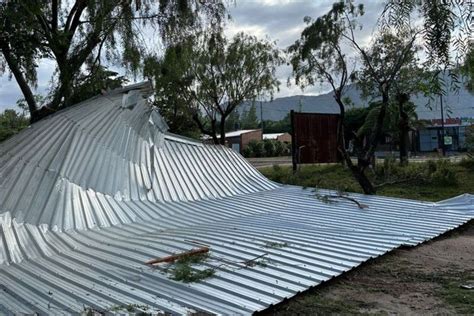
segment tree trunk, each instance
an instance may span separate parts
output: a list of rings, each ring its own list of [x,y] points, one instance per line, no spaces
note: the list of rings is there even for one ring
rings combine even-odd
[[[342,156],[344,161],[354,177],[359,184],[365,194],[369,194],[372,195],[376,193],[376,189],[369,179],[365,173],[367,163],[362,162],[359,158],[358,166],[354,165],[349,154],[348,154],[346,150],[339,147],[339,150]]]
[[[336,96],[335,98],[340,108],[340,120],[337,127],[337,136],[338,150],[342,156],[343,160],[351,172],[354,177],[357,181],[365,194],[369,194],[371,195],[376,193],[376,189],[368,178],[365,173],[365,168],[363,164],[358,163],[357,167],[354,165],[349,154],[346,150],[345,146],[344,131],[344,126],[343,122],[345,114],[345,110],[344,105],[341,99]]]
[[[400,140],[399,143],[399,147],[400,165],[404,165],[408,164],[408,152],[409,132],[409,128],[407,120],[407,118],[402,118],[401,117],[399,125],[400,124],[399,136]]]
[[[73,75],[74,71],[68,66],[63,65],[60,69],[59,80],[59,86],[54,95],[53,99],[49,105],[50,108],[56,110],[60,107],[62,102],[64,102],[63,106],[68,106],[72,104],[70,104],[71,90],[73,79]]]
[[[353,175],[356,179],[361,187],[365,195],[366,194],[371,195],[376,194],[376,190],[372,183],[369,179],[365,173],[365,168],[362,168],[354,166],[351,169]]]
[[[225,137],[225,121],[226,117],[224,116],[222,116],[220,122],[220,143],[221,145],[225,145],[226,138]]]
[[[399,115],[399,151],[400,165],[404,165],[408,164],[408,153],[409,131],[409,119],[407,114],[404,108],[405,103],[408,101],[408,95],[402,94],[397,95]]]
[[[30,114],[30,118],[31,122],[34,122],[36,117],[38,108],[33,94],[25,78],[24,77],[19,65],[15,59],[12,55],[9,47],[7,43],[0,42],[0,47],[4,57],[8,65],[10,70],[14,76],[20,88],[27,103]]]

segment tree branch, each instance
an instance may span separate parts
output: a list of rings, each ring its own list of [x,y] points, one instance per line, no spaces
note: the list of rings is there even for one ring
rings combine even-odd
[[[35,112],[37,111],[37,104],[33,94],[25,78],[18,62],[12,54],[9,45],[0,38],[0,49],[3,54],[5,60],[10,70],[13,74],[23,94],[28,105],[29,110],[31,115],[31,118],[34,119]]]
[[[51,8],[52,12],[51,29],[53,33],[57,31],[58,25],[58,5],[58,0],[52,0]]]

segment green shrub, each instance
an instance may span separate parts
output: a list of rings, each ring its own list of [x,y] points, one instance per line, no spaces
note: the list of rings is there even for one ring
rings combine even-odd
[[[468,156],[468,157],[462,159],[459,163],[459,165],[467,169],[474,170],[474,157],[472,157]]]
[[[249,143],[249,147],[251,147],[255,157],[264,157],[265,155],[265,150],[264,145],[262,141],[252,141]]]
[[[265,140],[261,141],[251,140],[246,148],[242,152],[245,157],[275,157],[289,154],[288,145],[279,141],[275,140]]]
[[[264,150],[265,151],[264,156],[267,157],[271,157],[276,156],[275,153],[276,152],[275,147],[275,143],[276,141],[266,139],[268,140],[263,140]]]
[[[242,151],[242,155],[247,158],[253,157],[254,155],[251,148],[249,146],[245,148]]]
[[[388,156],[384,158],[384,161],[382,166],[377,166],[376,169],[376,173],[377,177],[386,179],[391,177],[397,173],[397,171],[400,167],[396,161],[395,157],[393,156]]]
[[[275,145],[275,156],[282,156],[284,154],[286,147],[287,146],[283,143],[279,141],[276,141],[274,145]]]
[[[449,160],[443,160],[445,159],[441,160],[436,161],[436,170],[432,173],[430,174],[431,180],[432,183],[438,185],[456,185],[457,183],[456,173],[452,164]]]
[[[376,178],[377,182],[408,182],[423,184],[445,185],[449,186],[457,184],[456,173],[453,164],[448,160],[438,160],[436,161],[430,160],[424,163],[412,163],[405,166],[401,166],[394,157],[387,157],[382,165],[377,166],[376,171]]]

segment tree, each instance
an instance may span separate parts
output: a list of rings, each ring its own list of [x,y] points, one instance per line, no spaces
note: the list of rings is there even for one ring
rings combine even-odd
[[[249,110],[245,111],[242,113],[241,124],[241,128],[244,129],[254,129],[258,127],[258,121],[255,103],[254,103],[250,106]]]
[[[410,118],[408,113],[410,97],[414,94],[423,93],[428,94],[432,92],[429,83],[429,73],[422,70],[419,66],[419,60],[415,54],[421,48],[413,43],[417,35],[417,31],[411,31],[407,34],[401,33],[394,34],[393,30],[384,30],[384,32],[378,35],[367,54],[370,65],[366,62],[358,77],[358,85],[362,91],[362,96],[366,98],[378,99],[383,98],[382,91],[380,88],[380,80],[387,82],[387,106],[394,105],[389,110],[387,114],[392,117],[389,120],[398,126],[398,136],[400,164],[408,164],[408,149],[410,125]],[[397,57],[404,55],[403,60]],[[369,75],[374,71],[376,75]],[[389,64],[396,61],[398,64]],[[394,112],[393,109],[399,109]]]
[[[289,133],[291,132],[291,128],[290,113],[288,113],[283,119],[279,121],[275,121],[265,120],[263,124],[265,128],[265,133],[283,133],[287,132]]]
[[[385,136],[390,136],[393,144],[398,143],[399,147],[402,141],[400,137],[408,137],[405,133],[405,128],[401,132],[400,125],[401,120],[399,109],[400,105],[396,99],[393,99],[389,104],[387,110],[387,114],[384,119],[382,132],[379,139],[381,139]],[[381,107],[381,102],[373,102],[366,109],[365,116],[362,122],[359,126],[355,135],[355,137],[360,143],[364,137],[369,136],[371,132],[379,114]],[[421,124],[418,120],[415,103],[410,102],[403,102],[403,112],[406,117],[406,122],[408,129],[408,131],[413,130]]]
[[[0,116],[0,142],[1,142],[12,136],[28,126],[28,118],[23,114],[18,113],[14,110],[10,109],[6,109]]]
[[[465,57],[464,62],[461,68],[462,72],[462,73],[465,77],[466,85],[467,90],[471,92],[472,93],[474,93],[474,48],[471,46]]]
[[[87,71],[88,74],[80,74],[74,81],[74,94],[71,95],[69,100],[70,104],[76,104],[95,96],[107,90],[119,88],[129,81],[123,76],[119,76],[117,72],[111,71],[104,67],[99,65],[96,69]]]
[[[472,6],[469,2],[436,0],[425,1],[413,0],[388,0],[385,5],[384,11],[379,19],[379,25],[381,29],[394,29],[401,34],[413,29],[416,24],[421,26],[421,44],[427,60],[423,63],[424,70],[432,73],[430,86],[438,88],[437,94],[445,94],[450,89],[458,89],[460,84],[458,73],[457,68],[472,47]],[[450,87],[446,87],[446,82],[439,76],[439,72],[451,69],[448,73],[451,78]]]
[[[225,126],[226,132],[233,131],[241,129],[242,121],[241,123],[240,115],[237,109],[233,110],[226,120],[226,128]]]
[[[309,85],[313,85],[320,81],[327,81],[331,86],[334,98],[339,107],[341,118],[337,130],[337,139],[338,149],[347,165],[363,189],[365,193],[374,193],[375,189],[365,174],[365,168],[360,159],[357,166],[353,164],[350,156],[346,150],[344,140],[344,122],[346,106],[344,102],[344,93],[351,76],[347,63],[347,58],[342,49],[342,42],[355,27],[355,18],[364,14],[362,5],[356,6],[352,3],[336,2],[326,14],[314,20],[306,16],[305,21],[308,26],[304,29],[299,40],[289,47],[289,51],[292,55],[291,62],[296,82],[303,88]]]
[[[344,125],[345,141],[350,141],[357,137],[357,131],[364,125],[367,116],[370,110],[370,107],[365,107],[361,108],[354,108],[348,109],[345,113],[343,125]]]
[[[395,54],[391,51],[385,50],[383,45],[374,45],[368,49],[361,47],[355,38],[355,30],[358,25],[357,18],[364,13],[362,4],[357,6],[352,2],[335,2],[329,12],[313,21],[309,18],[304,18],[308,25],[302,32],[301,39],[289,48],[292,58],[293,71],[297,82],[300,86],[313,85],[319,81],[328,81],[333,91],[333,96],[339,107],[341,118],[337,131],[338,149],[348,167],[366,194],[374,194],[377,190],[365,173],[367,168],[371,165],[382,131],[389,100],[391,85],[410,55],[417,33],[412,33],[405,39],[403,47]],[[361,149],[358,153],[357,165],[354,165],[345,147],[343,125],[347,103],[344,93],[349,80],[355,80],[357,73],[348,66],[350,59],[342,49],[347,46],[353,48],[357,56],[362,62],[363,68],[361,77],[368,78],[381,97],[381,105],[375,122]],[[377,36],[377,40],[383,41],[383,37],[391,31],[387,29]]]
[[[243,101],[255,99],[260,96],[273,93],[279,86],[279,82],[275,77],[275,68],[283,62],[279,51],[272,42],[259,40],[255,37],[239,33],[230,41],[223,37],[221,31],[210,34],[207,33],[191,40],[191,44],[181,46],[189,51],[180,55],[184,58],[178,61],[187,67],[178,76],[172,79],[174,88],[161,93],[169,93],[171,98],[179,98],[188,108],[189,112],[203,134],[211,136],[215,143],[225,144],[226,122],[228,118]],[[152,77],[156,76],[156,72],[150,70],[148,74]]]
[[[193,138],[199,138],[200,134],[200,130],[193,119],[193,113],[189,110],[188,101],[182,93],[178,93],[181,87],[189,84],[186,77],[191,65],[193,38],[186,38],[180,42],[169,46],[166,50],[164,55],[160,60],[153,56],[147,57],[144,62],[144,76],[154,80],[155,92],[155,96],[154,105],[159,109],[160,113],[168,124],[170,132]]]
[[[466,127],[465,135],[465,139],[466,147],[468,151],[468,155],[472,158],[474,158],[474,125],[471,125]]]
[[[141,39],[143,27],[148,26],[158,28],[165,43],[172,42],[202,25],[219,25],[225,9],[220,0],[211,2],[186,0],[178,1],[161,0],[157,1],[143,1],[139,0],[129,1],[100,1],[88,0],[62,1],[13,0],[4,2],[0,5],[0,71],[8,70],[15,78],[23,94],[29,109],[31,120],[35,121],[61,107],[69,106],[74,98],[75,90],[85,65],[89,70],[86,76],[94,76],[98,70],[102,60],[119,63],[136,75],[146,51],[146,45]],[[52,94],[46,111],[40,110],[32,92],[37,82],[36,72],[38,61],[47,58],[56,62],[56,77],[53,81]]]

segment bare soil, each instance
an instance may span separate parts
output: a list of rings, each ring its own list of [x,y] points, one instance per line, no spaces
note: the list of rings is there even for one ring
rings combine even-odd
[[[465,289],[460,286],[474,282],[474,220],[462,227],[416,247],[398,249],[388,254],[367,263],[313,289],[307,291],[262,312],[263,315],[321,315],[336,314],[340,315],[355,314],[448,315],[446,314],[474,315],[474,290]]]

